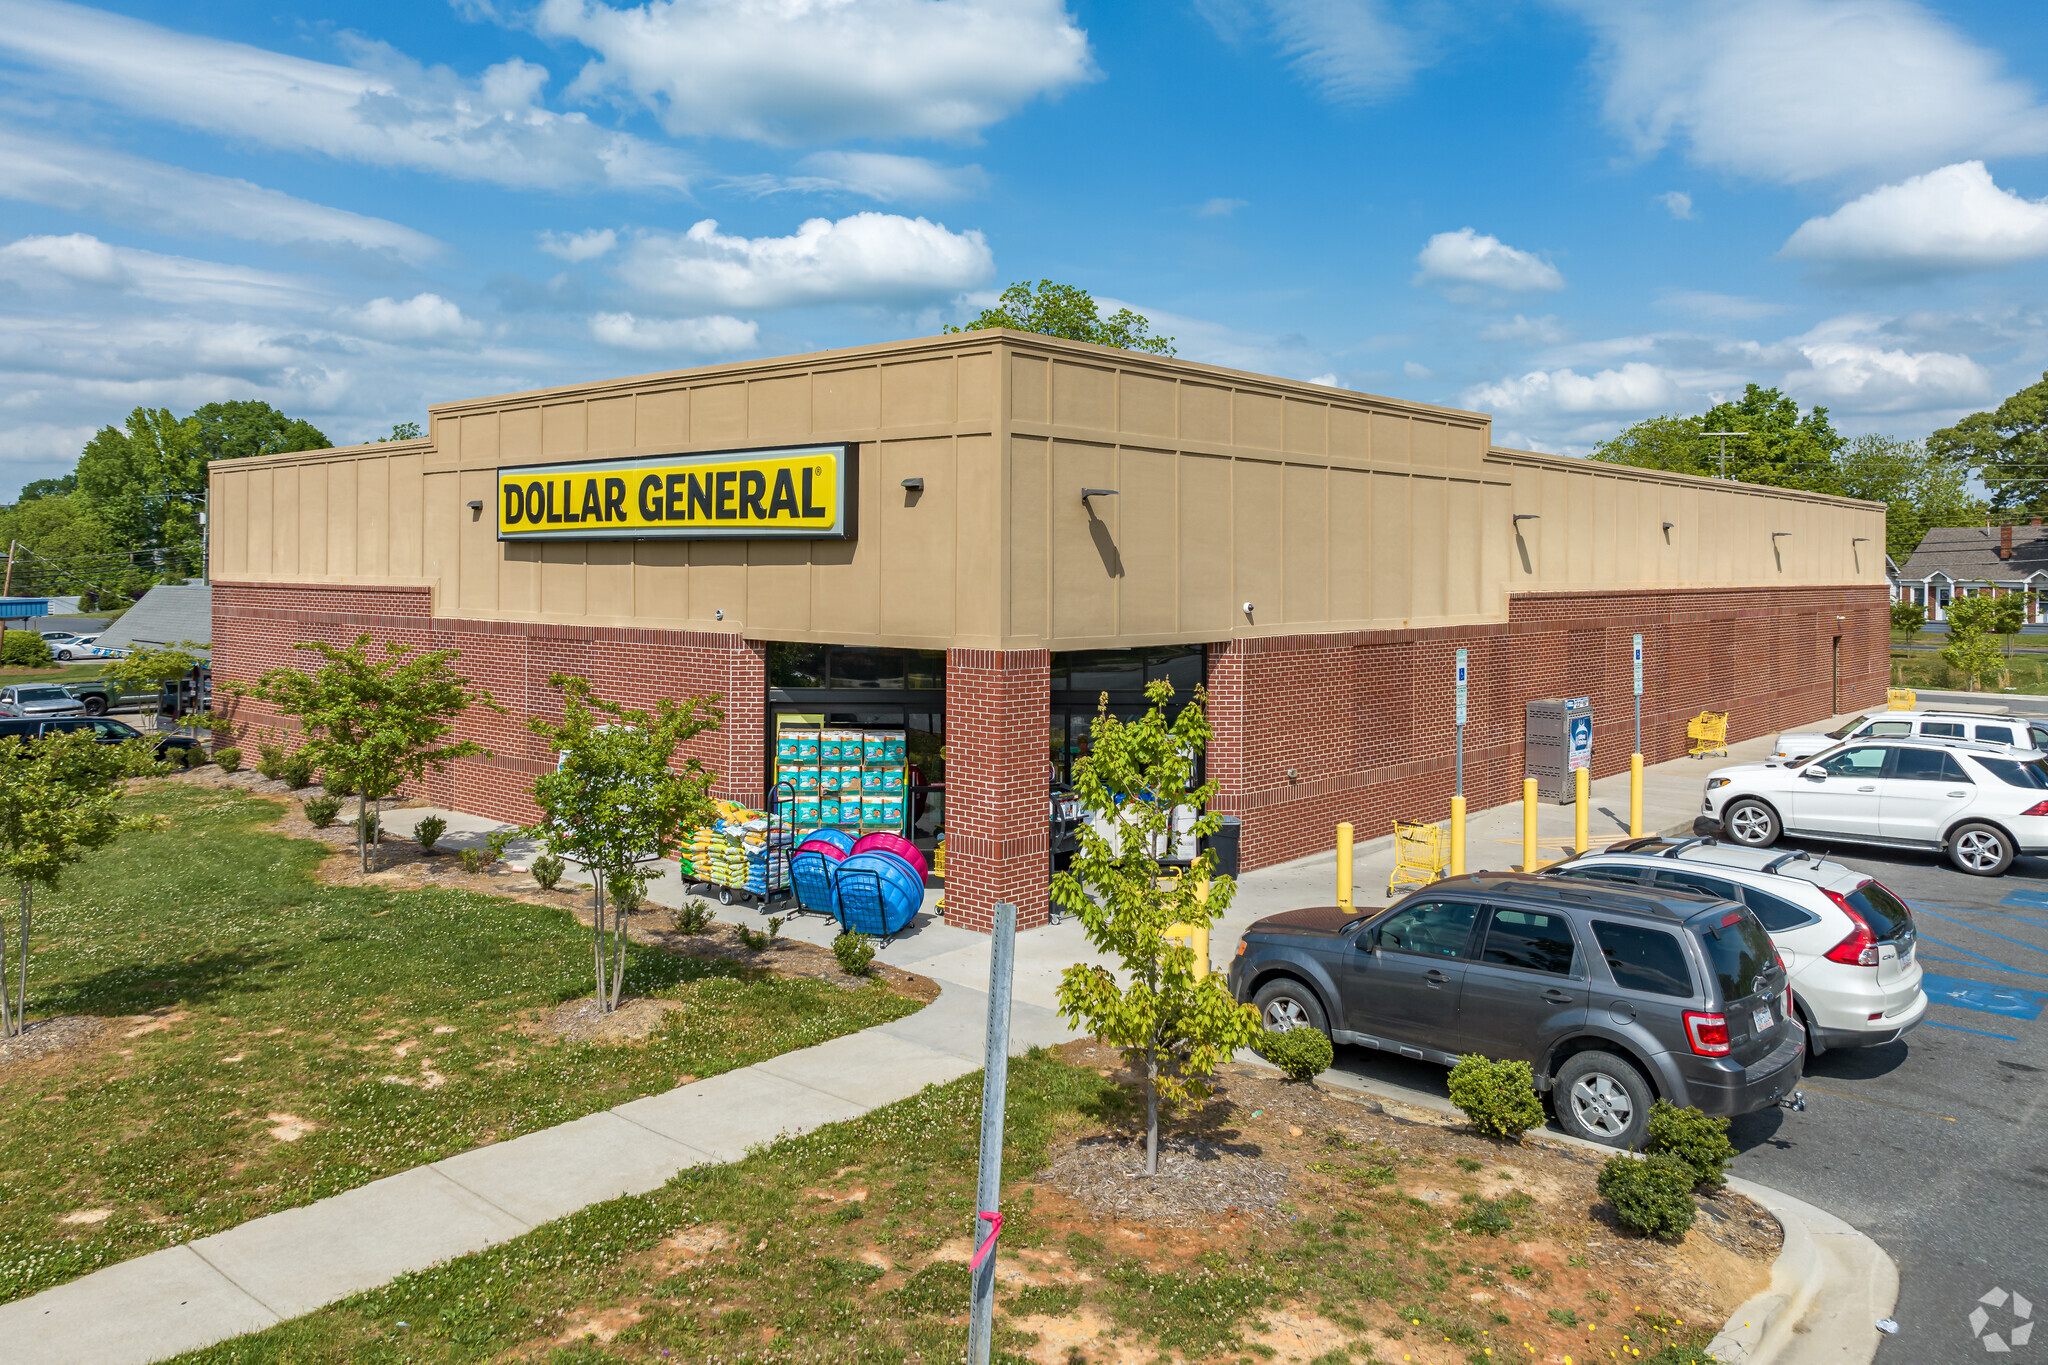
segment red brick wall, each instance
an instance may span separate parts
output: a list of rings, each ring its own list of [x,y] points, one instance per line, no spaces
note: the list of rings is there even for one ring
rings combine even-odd
[[[992,928],[995,903],[1007,900],[1017,906],[1019,928],[1046,924],[1048,917],[1048,781],[1049,651],[1003,651],[954,649],[948,652],[946,715],[947,758],[946,853],[948,923],[986,931]]]
[[[338,586],[333,584],[214,583],[214,655],[217,680],[254,680],[273,667],[312,667],[318,657],[292,648],[304,640],[346,645],[362,634],[427,650],[458,649],[457,671],[491,692],[506,714],[475,707],[459,721],[457,734],[486,746],[492,757],[457,761],[408,793],[456,809],[524,823],[539,815],[531,800],[532,778],[552,766],[553,756],[525,726],[529,716],[560,717],[558,695],[546,682],[556,672],[583,675],[605,698],[648,711],[663,697],[722,695],[724,727],[700,738],[689,751],[719,775],[716,794],[758,806],[764,794],[765,656],[761,646],[731,634],[603,628],[432,618],[428,589]],[[292,728],[259,702],[242,702],[234,710],[235,736],[247,748],[269,728]]]
[[[1888,679],[1888,607],[1883,587],[1847,588],[1525,594],[1512,597],[1510,621],[1497,626],[1259,638],[1210,647],[1209,683],[1216,734],[1209,761],[1224,790],[1218,807],[1243,819],[1241,866],[1249,869],[1328,849],[1336,822],[1349,819],[1366,839],[1390,832],[1394,818],[1444,819],[1453,787],[1453,665],[1457,647],[1468,649],[1469,677],[1465,788],[1474,810],[1520,798],[1525,702],[1542,697],[1591,695],[1595,717],[1594,775],[1624,771],[1633,745],[1630,636],[1644,635],[1643,745],[1647,763],[1684,755],[1686,720],[1703,709],[1730,711],[1730,740],[1766,734],[1830,714],[1830,637],[1841,635],[1839,708],[1881,704]]]

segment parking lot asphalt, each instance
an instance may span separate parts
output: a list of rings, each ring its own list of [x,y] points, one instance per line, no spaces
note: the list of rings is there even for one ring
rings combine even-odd
[[[1824,1054],[1808,1063],[1805,1112],[1772,1109],[1735,1120],[1730,1131],[1739,1153],[1732,1172],[1827,1209],[1874,1238],[1900,1268],[1899,1333],[1883,1340],[1876,1360],[1886,1365],[1938,1365],[1987,1359],[1987,1350],[1969,1320],[1981,1297],[1996,1289],[2021,1295],[2032,1308],[2033,1339],[2011,1353],[2019,1360],[2030,1350],[2048,1361],[2048,859],[2020,859],[2002,879],[1968,877],[1929,855],[1833,847],[1828,855],[1878,878],[1913,905],[1931,1005],[1926,1023],[1900,1042],[1878,1048]],[[1371,1082],[1444,1096],[1446,1072],[1440,1068],[1346,1045],[1337,1049],[1336,1067]],[[2012,1298],[1986,1308],[1985,1332],[2008,1333],[2017,1322]]]

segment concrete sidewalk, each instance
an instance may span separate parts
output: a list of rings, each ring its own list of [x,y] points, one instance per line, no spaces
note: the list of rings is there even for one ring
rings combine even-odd
[[[0,1361],[10,1365],[142,1365],[273,1325],[436,1263],[485,1249],[605,1199],[655,1190],[684,1168],[738,1160],[753,1146],[858,1116],[981,1068],[988,999],[981,991],[948,983],[937,1000],[915,1015],[422,1167],[304,1207],[253,1220],[225,1232],[127,1261],[0,1308]],[[1021,1001],[1013,1008],[1011,1044],[1016,1052],[1073,1036],[1048,1011]]]

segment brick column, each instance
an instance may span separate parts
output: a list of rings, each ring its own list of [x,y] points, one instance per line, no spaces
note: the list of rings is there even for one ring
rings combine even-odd
[[[1218,782],[1219,790],[1212,807],[1216,812],[1242,817],[1246,809],[1247,780],[1246,685],[1247,654],[1243,640],[1209,644],[1206,673],[1207,715],[1213,732],[1205,759],[1205,778]]]
[[[992,928],[995,903],[1006,900],[1017,906],[1019,928],[1040,926],[1048,922],[1048,781],[1049,652],[1042,650],[1006,651],[957,649],[948,650],[946,689],[946,819],[947,923],[986,932]]]

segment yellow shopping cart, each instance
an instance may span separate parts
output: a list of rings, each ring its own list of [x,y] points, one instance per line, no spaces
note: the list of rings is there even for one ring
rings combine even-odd
[[[1728,712],[1704,711],[1688,722],[1687,735],[1690,742],[1689,757],[1699,757],[1716,753],[1727,754]]]
[[[1398,820],[1394,821],[1395,835],[1395,864],[1388,883],[1388,896],[1396,894],[1396,887],[1426,885],[1440,879],[1449,863],[1448,842],[1443,829],[1435,822]]]
[[[1894,711],[1904,711],[1916,709],[1917,697],[1915,690],[1894,688],[1887,691],[1887,709]]]

